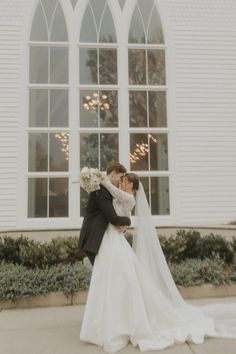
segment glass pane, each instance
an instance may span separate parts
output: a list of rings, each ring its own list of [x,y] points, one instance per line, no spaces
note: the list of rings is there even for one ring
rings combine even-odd
[[[67,28],[64,15],[63,10],[60,3],[59,2],[54,16],[51,30],[50,39],[52,41],[68,41]]]
[[[149,134],[150,152],[150,169],[153,170],[168,170],[168,151],[167,138],[167,134]]]
[[[68,171],[69,149],[69,134],[67,133],[53,133],[51,134],[50,135],[50,171]]]
[[[68,82],[68,49],[66,48],[61,48],[53,47],[51,48],[50,49],[50,83],[55,84],[67,84]]]
[[[147,28],[148,22],[150,17],[151,11],[153,7],[153,0],[138,0],[138,5],[145,25],[145,29]]]
[[[134,134],[130,134],[130,152],[131,170],[139,170],[141,171],[148,170],[148,151],[149,153],[148,144],[148,135],[146,134],[140,134],[132,133]]]
[[[29,218],[40,217],[47,217],[47,185],[48,181],[47,178],[29,178],[28,181],[28,216]]]
[[[130,27],[129,36],[129,43],[146,43],[144,25],[142,19],[139,12],[138,7],[136,7],[133,14],[131,23]]]
[[[129,83],[132,85],[141,85],[141,84],[145,85],[146,83],[146,55],[145,50],[129,50]]]
[[[96,27],[90,6],[88,5],[85,12],[83,19],[82,26],[81,25],[80,40],[82,42],[92,42],[96,43],[97,41],[97,32]]]
[[[49,181],[49,217],[68,217],[68,178],[50,178]]]
[[[126,2],[126,0],[118,0],[121,8],[123,11],[124,6]]]
[[[113,20],[111,12],[109,6],[107,5],[104,13],[100,31],[99,40],[99,42],[116,42],[116,34]]]
[[[30,133],[29,136],[29,144],[28,149],[29,153],[28,158],[29,171],[31,172],[48,171],[48,134],[46,133]]]
[[[165,85],[165,51],[163,50],[148,50],[148,74],[149,80],[148,80],[150,85]]]
[[[100,49],[99,52],[99,83],[102,84],[117,84],[117,50],[115,49]]]
[[[98,54],[97,53],[97,49],[92,49],[80,48],[80,84],[97,84],[98,82],[97,58]]]
[[[118,134],[101,134],[100,151],[100,167],[101,171],[105,171],[108,164],[112,162],[119,161],[118,141]]]
[[[68,90],[60,90],[52,89],[54,90],[50,90],[50,127],[68,127],[68,118],[69,114],[68,103]]]
[[[86,212],[86,208],[88,201],[89,195],[84,189],[80,188],[80,216],[83,217],[84,217]]]
[[[32,127],[47,127],[48,125],[48,90],[46,89],[30,89],[29,94],[29,126]]]
[[[145,91],[130,91],[129,96],[130,126],[131,127],[147,127],[147,92]]]
[[[153,215],[167,215],[170,213],[169,198],[169,178],[167,177],[151,177],[151,210]]]
[[[42,3],[45,11],[48,23],[48,27],[50,27],[52,16],[55,8],[58,2],[58,0],[41,0]]]
[[[80,127],[98,127],[98,108],[99,98],[98,91],[81,90],[80,93]]]
[[[81,169],[86,166],[89,167],[95,168],[99,168],[98,151],[98,134],[83,133],[85,134],[80,134],[80,165]]]
[[[32,41],[48,41],[48,37],[47,26],[45,16],[42,10],[41,4],[39,3],[36,10],[32,25],[30,39]]]
[[[48,83],[48,48],[46,47],[40,47],[36,46],[38,47],[30,47],[30,83]]]
[[[90,3],[92,7],[93,12],[97,26],[98,29],[100,26],[101,17],[104,10],[104,8],[106,4],[106,0],[90,0]]]
[[[159,14],[155,6],[152,13],[152,15],[151,20],[149,26],[148,33],[148,37],[147,42],[151,44],[163,44],[164,42],[164,38],[162,28],[162,26]]]
[[[100,94],[100,99],[99,103],[100,111],[100,126],[103,127],[118,127],[118,95],[117,91],[101,91]]]
[[[149,126],[152,127],[167,127],[167,120],[166,99],[166,92],[164,91],[149,91],[148,96],[149,94]]]

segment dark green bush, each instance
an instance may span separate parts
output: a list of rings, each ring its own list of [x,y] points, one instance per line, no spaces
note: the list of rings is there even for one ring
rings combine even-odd
[[[232,264],[234,254],[231,243],[224,238],[220,235],[215,235],[211,233],[208,235],[202,237],[198,231],[194,230],[186,231],[181,229],[177,231],[176,236],[172,236],[168,238],[159,235],[159,239],[164,253],[166,257],[168,262],[172,262],[178,263],[186,259],[191,258],[196,258],[203,259],[211,257],[212,255],[219,254],[219,257],[229,264]],[[236,240],[235,243],[236,246]]]
[[[86,255],[78,247],[79,238],[75,236],[67,237],[58,237],[53,239],[49,242],[42,243],[28,238],[22,235],[16,239],[9,236],[4,236],[0,238],[0,261],[11,262],[33,268],[38,267],[42,268],[47,265],[65,264],[74,263],[83,259]],[[232,263],[233,257],[233,251],[236,250],[236,238],[229,242],[219,235],[210,234],[202,238],[199,232],[193,229],[188,231],[180,229],[175,235],[168,238],[160,235],[159,238],[163,251],[168,262],[177,263],[189,258],[198,258],[202,259],[210,257],[216,253],[228,264]],[[128,232],[125,237],[132,247],[132,234]]]
[[[3,260],[7,262],[21,263],[21,259],[20,250],[22,246],[24,246],[28,245],[31,241],[27,238],[22,235],[21,236],[17,238],[13,238],[7,235],[0,237],[0,262]]]
[[[164,236],[159,235],[159,240],[166,258],[168,262],[175,262],[173,263],[180,262],[184,257],[184,253],[186,249],[187,240],[186,239],[183,235],[184,234],[179,234],[176,236],[172,236],[168,238]]]
[[[232,263],[233,259],[234,253],[229,242],[226,240],[220,235],[215,235],[211,233],[210,234],[201,238],[199,242],[198,252],[199,254],[199,258],[204,259],[204,258],[212,256],[214,254],[219,254],[219,257],[227,263],[229,264]]]
[[[182,253],[182,259],[191,258],[198,258],[199,256],[199,245],[202,239],[201,236],[200,232],[195,230],[191,230],[187,231],[181,229],[176,232],[177,237],[180,237],[184,239],[186,243],[186,245],[185,249]]]
[[[234,251],[235,253],[236,251],[236,238],[234,235],[231,242],[232,243],[230,243],[232,248]]]
[[[39,267],[43,267],[46,265],[55,265],[61,263],[67,264],[82,260],[85,256],[83,252],[78,247],[79,238],[75,236],[67,237],[58,237],[53,239],[49,242],[42,243],[22,236],[22,235],[18,238],[12,238],[8,236],[3,236],[0,240],[0,261],[11,262],[17,264],[21,264],[31,268]]]

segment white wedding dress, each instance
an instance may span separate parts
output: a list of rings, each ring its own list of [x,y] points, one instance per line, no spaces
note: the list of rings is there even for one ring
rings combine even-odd
[[[92,275],[80,335],[80,340],[102,346],[105,352],[114,353],[120,350],[130,342],[142,351],[159,350],[166,348],[176,343],[181,343],[188,341],[198,344],[203,343],[205,336],[217,337],[236,338],[236,304],[218,304],[199,307],[190,305],[183,300],[173,280],[156,235],[155,229],[151,224],[151,217],[146,198],[141,183],[137,196],[138,211],[135,240],[133,249],[129,244],[123,234],[118,232],[110,223],[105,233],[94,263]],[[129,216],[135,204],[135,199],[133,195],[124,192],[113,186],[106,178],[104,184],[114,197],[113,201],[114,207],[118,215]]]

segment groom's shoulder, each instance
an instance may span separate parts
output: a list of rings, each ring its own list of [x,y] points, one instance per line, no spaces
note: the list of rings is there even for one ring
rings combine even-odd
[[[112,196],[108,190],[102,185],[100,185],[100,189],[97,191],[98,195],[106,196],[110,198],[111,200],[112,198]]]

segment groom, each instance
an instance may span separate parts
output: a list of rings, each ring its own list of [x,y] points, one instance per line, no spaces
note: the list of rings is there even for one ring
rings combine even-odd
[[[109,223],[113,224],[115,226],[122,232],[125,226],[129,226],[131,222],[129,218],[117,215],[112,203],[113,198],[110,193],[104,186],[100,185],[100,190],[90,193],[88,203],[86,209],[86,213],[83,222],[80,234],[79,243],[79,247],[85,252],[93,266],[95,258],[98,251],[104,234],[106,230]],[[106,173],[110,180],[114,185],[118,186],[123,177],[126,172],[126,170],[124,166],[118,163],[113,163],[107,167]]]

